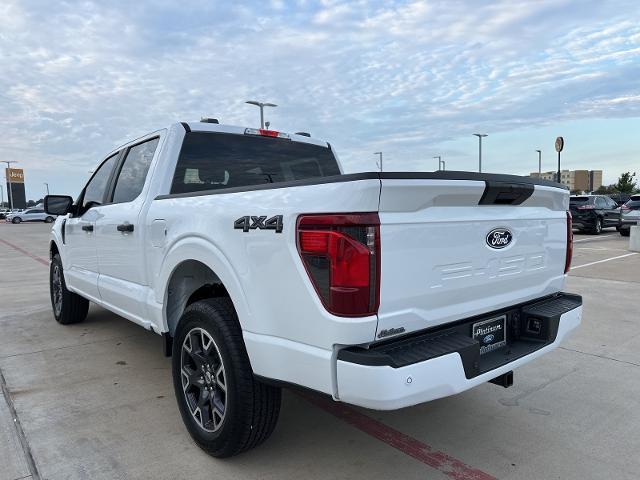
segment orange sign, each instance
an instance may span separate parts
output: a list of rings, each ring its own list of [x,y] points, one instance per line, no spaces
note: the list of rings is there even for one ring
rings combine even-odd
[[[24,174],[22,169],[7,168],[6,171],[6,176],[7,182],[16,183],[24,183]]]

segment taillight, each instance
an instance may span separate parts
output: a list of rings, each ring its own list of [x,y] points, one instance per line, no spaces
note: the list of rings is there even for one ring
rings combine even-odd
[[[625,210],[626,211],[631,210],[631,208],[625,204],[624,204],[620,206],[621,210]]]
[[[334,315],[354,317],[372,315],[377,313],[379,303],[380,277],[380,221],[377,213],[355,213],[353,214],[325,214],[301,215],[297,221],[298,250],[313,285],[326,309]]]
[[[567,236],[566,255],[565,268],[564,272],[565,274],[569,272],[571,265],[573,250],[573,238],[572,219],[572,215],[568,210],[566,213],[567,218],[566,222],[567,226]]]

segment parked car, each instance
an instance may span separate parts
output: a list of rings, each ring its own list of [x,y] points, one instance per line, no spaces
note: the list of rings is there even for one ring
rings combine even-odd
[[[9,209],[0,209],[0,219],[5,219],[7,214],[11,213]]]
[[[568,191],[562,185],[535,178],[465,172],[374,172],[345,174],[329,143],[298,134],[207,123],[177,123],[117,148],[102,161],[76,201],[67,196],[46,196],[45,207],[50,214],[59,214],[50,238],[50,287],[53,315],[61,325],[84,321],[90,300],[163,336],[166,355],[172,356],[172,372],[178,407],[189,434],[209,454],[222,457],[238,454],[265,441],[275,428],[280,408],[282,385],[291,384],[322,392],[339,401],[380,410],[397,409],[458,393],[489,381],[505,387],[512,385],[514,369],[556,348],[581,323],[582,297],[563,292],[573,248]]]
[[[56,216],[54,215],[47,214],[43,208],[33,208],[8,214],[5,220],[6,222],[10,222],[16,224],[23,222],[37,222],[39,221],[47,223],[51,223],[55,220]]]
[[[607,196],[603,195],[580,195],[570,197],[569,207],[573,218],[573,227],[582,231],[587,231],[594,234],[600,234],[603,228],[619,226],[620,214],[619,208],[616,202]]]
[[[633,195],[620,209],[620,216],[618,230],[622,236],[630,236],[630,231],[632,225],[640,225],[640,195]]]

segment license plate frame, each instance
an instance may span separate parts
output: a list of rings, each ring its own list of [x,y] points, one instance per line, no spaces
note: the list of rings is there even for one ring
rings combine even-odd
[[[507,316],[504,314],[498,316],[476,322],[472,324],[471,333],[472,338],[478,340],[480,344],[480,355],[487,354],[505,346],[507,342],[506,320]]]

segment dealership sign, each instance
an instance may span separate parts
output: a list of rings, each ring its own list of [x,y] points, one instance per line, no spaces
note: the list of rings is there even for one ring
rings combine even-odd
[[[6,171],[6,175],[7,181],[9,181],[13,183],[24,183],[24,174],[22,169],[7,168]]]

